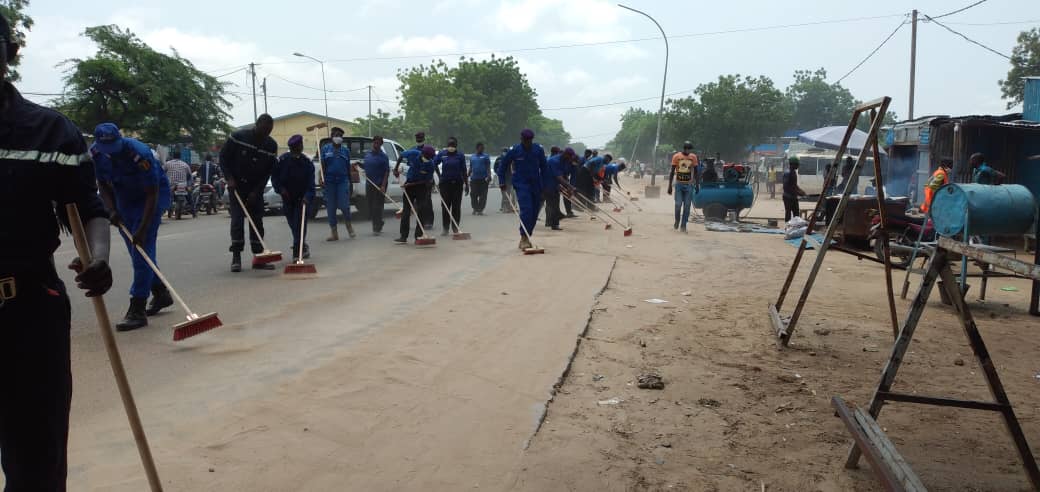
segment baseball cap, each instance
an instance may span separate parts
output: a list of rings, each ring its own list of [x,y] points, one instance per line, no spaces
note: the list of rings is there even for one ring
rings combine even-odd
[[[94,131],[94,135],[95,139],[94,148],[98,152],[106,154],[115,154],[122,150],[122,138],[119,128],[113,123],[108,122],[97,125]]]
[[[530,140],[534,139],[535,135],[533,131],[530,129],[523,129],[520,135],[522,140]]]

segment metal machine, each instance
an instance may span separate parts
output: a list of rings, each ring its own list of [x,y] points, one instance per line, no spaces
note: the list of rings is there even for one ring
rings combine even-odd
[[[734,211],[738,217],[742,210],[750,208],[754,204],[755,192],[750,182],[752,175],[752,167],[739,164],[724,164],[722,177],[713,181],[702,181],[699,190],[694,196],[693,201],[694,207],[699,208],[707,219],[723,220],[729,211]],[[714,165],[713,160],[708,159],[710,165]]]

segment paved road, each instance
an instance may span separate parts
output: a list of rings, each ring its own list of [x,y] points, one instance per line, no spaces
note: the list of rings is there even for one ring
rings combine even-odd
[[[373,237],[369,221],[354,220],[358,238],[325,243],[328,229],[323,217],[311,223],[311,262],[317,266],[320,276],[304,280],[284,277],[281,270],[265,272],[247,270],[237,274],[229,273],[228,216],[224,214],[164,222],[160,230],[158,250],[160,267],[190,306],[201,314],[217,310],[226,326],[177,344],[171,341],[171,326],[184,319],[179,309],[169,308],[141,330],[116,335],[146,422],[183,412],[205,412],[205,405],[247,397],[321,362],[339,348],[376,329],[381,323],[413,313],[428,303],[429,293],[448,288],[489,269],[516,250],[515,215],[498,213],[499,190],[490,191],[488,216],[473,217],[466,196],[462,227],[475,238],[467,243],[439,237],[435,249],[392,244],[398,225],[389,204],[383,236]],[[72,447],[97,445],[75,431],[99,415],[122,411],[89,301],[74,294],[72,332],[74,385]],[[106,299],[113,322],[120,320],[127,304],[131,273],[129,258],[118,237],[113,236],[112,264],[116,283]],[[270,248],[289,252],[290,235],[283,216],[269,216],[264,219]],[[56,254],[58,265],[68,264],[75,252],[68,238]],[[162,417],[148,408],[168,406]],[[61,273],[68,284],[72,275]]]

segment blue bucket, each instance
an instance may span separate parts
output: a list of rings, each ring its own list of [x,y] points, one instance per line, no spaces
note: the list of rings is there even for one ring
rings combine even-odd
[[[956,236],[962,234],[966,228],[970,235],[1018,235],[1032,231],[1035,225],[1037,205],[1034,196],[1028,189],[1020,185],[990,185],[953,183],[945,185],[937,191],[932,203],[930,211],[937,233],[943,236]]]

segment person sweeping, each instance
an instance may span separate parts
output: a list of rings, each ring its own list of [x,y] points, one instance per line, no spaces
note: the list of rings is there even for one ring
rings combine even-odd
[[[388,155],[383,151],[384,140],[382,136],[377,135],[372,137],[372,147],[364,156],[362,167],[365,174],[366,202],[372,225],[373,235],[377,236],[381,235],[384,224],[383,217],[384,205],[390,171]]]
[[[271,180],[274,191],[282,197],[283,203],[283,210],[293,238],[292,249],[294,258],[310,258],[309,246],[306,242],[306,220],[302,215],[304,205],[312,203],[315,192],[315,167],[313,161],[303,153],[303,135],[295,134],[286,141],[290,151],[283,154],[277,162],[273,171]],[[302,252],[299,250],[302,241]]]
[[[69,418],[73,384],[70,346],[71,319],[69,293],[56,271],[54,253],[61,243],[59,229],[70,229],[65,204],[76,204],[85,227],[92,258],[88,265],[76,259],[68,266],[76,271],[75,283],[89,297],[102,296],[114,283],[108,261],[110,236],[108,214],[97,194],[94,167],[80,129],[62,114],[24,99],[6,77],[8,61],[18,53],[6,18],[0,17],[0,126],[10,131],[0,132],[0,175],[5,176],[0,182],[0,396],[0,463],[7,491],[62,491],[66,489]]]
[[[410,222],[413,215],[416,219],[415,239],[419,240],[422,236],[424,217],[423,207],[434,179],[435,167],[433,161],[436,156],[436,151],[432,146],[424,145],[421,150],[411,149],[404,152],[401,156],[409,162],[405,182],[402,187],[406,197],[403,205],[404,209],[400,224],[400,237],[393,241],[400,244],[407,244],[410,230]]]
[[[102,123],[96,127],[94,133],[95,141],[90,150],[96,165],[96,175],[101,197],[110,213],[110,221],[117,227],[123,223],[133,236],[124,238],[133,266],[133,281],[130,291],[130,305],[123,320],[116,324],[117,331],[129,331],[148,325],[148,317],[173,304],[172,296],[134,245],[138,245],[145,251],[152,262],[157,264],[157,236],[163,213],[170,206],[171,198],[169,181],[159,162],[147,146],[135,139],[122,136],[114,123]],[[151,305],[146,306],[150,293],[152,297]]]
[[[542,200],[542,182],[543,176],[549,174],[546,155],[542,146],[534,142],[535,133],[529,129],[525,129],[520,133],[521,142],[510,149],[503,158],[501,169],[512,169],[512,185],[516,195],[521,223],[519,249],[527,249],[533,247],[528,235],[533,233],[536,226]],[[501,191],[506,192],[505,177],[500,173],[499,178]]]
[[[458,151],[458,143],[456,137],[449,137],[446,148],[441,151],[434,159],[434,163],[439,180],[439,190],[442,201],[442,236],[448,236],[450,226],[453,233],[459,233],[458,227],[461,223],[461,212],[463,195],[470,192],[465,155]]]
[[[229,249],[232,253],[231,272],[241,272],[241,254],[245,246],[244,229],[247,213],[255,226],[250,228],[250,244],[253,255],[252,268],[258,270],[274,270],[275,266],[264,260],[265,249],[261,240],[264,235],[263,216],[264,209],[262,195],[270,177],[277,158],[277,143],[270,136],[273,129],[273,118],[266,113],[260,115],[252,128],[245,128],[232,133],[225,142],[220,153],[220,164],[225,177],[227,190],[230,195],[229,206],[231,217],[230,230],[231,244]]]

